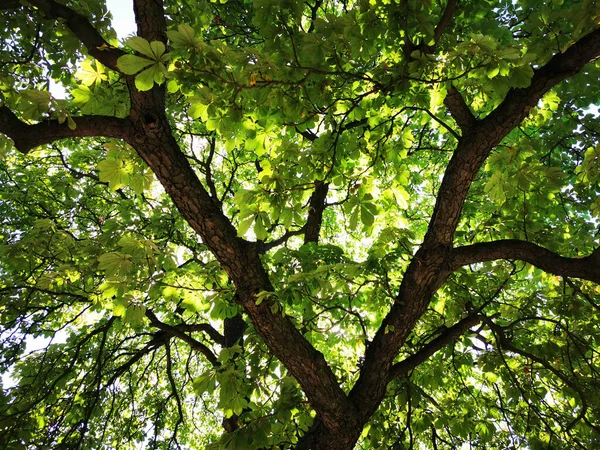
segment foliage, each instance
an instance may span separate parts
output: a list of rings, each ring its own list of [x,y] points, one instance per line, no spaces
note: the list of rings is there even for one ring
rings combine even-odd
[[[0,30],[0,352],[0,447],[14,449],[39,448],[123,449],[144,448],[304,449],[455,448],[598,448],[600,440],[600,239],[600,130],[593,106],[599,103],[600,10],[594,1],[465,1],[311,0],[134,1],[139,33],[119,42],[103,0],[7,0],[0,8],[8,25]],[[66,99],[57,98],[54,83],[66,89]]]

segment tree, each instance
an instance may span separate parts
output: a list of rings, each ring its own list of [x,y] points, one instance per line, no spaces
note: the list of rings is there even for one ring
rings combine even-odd
[[[102,0],[5,0],[0,7],[8,25],[0,30],[0,139],[1,159],[0,372],[8,374],[0,401],[0,441],[5,448],[167,448],[310,449],[393,448],[598,448],[600,440],[600,241],[599,236],[600,126],[589,108],[598,102],[600,10],[594,1],[370,1],[226,0],[222,2],[134,0],[137,34],[119,43]],[[55,98],[50,81],[66,88],[67,100]]]

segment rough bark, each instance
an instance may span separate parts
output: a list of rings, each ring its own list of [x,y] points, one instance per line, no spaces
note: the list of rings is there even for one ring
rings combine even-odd
[[[576,258],[563,257],[549,250],[530,242],[517,240],[499,240],[491,242],[479,243],[453,249],[451,267],[456,268],[470,264],[503,259],[510,260],[520,260],[531,264],[549,273],[564,277],[580,278],[600,283],[600,247],[588,256]]]
[[[304,238],[304,243],[306,244],[311,242],[318,243],[323,217],[323,213],[327,204],[325,203],[329,185],[326,183],[318,181],[320,182],[315,182],[315,189],[310,199],[307,220],[305,227]]]
[[[596,30],[578,41],[563,53],[555,55],[547,64],[536,70],[529,88],[511,90],[499,107],[485,118],[475,119],[458,92],[451,89],[445,103],[463,132],[444,176],[424,242],[408,266],[396,299],[378,332],[368,347],[358,381],[348,396],[343,391],[323,356],[305,339],[288,318],[271,308],[277,299],[269,298],[257,305],[256,296],[261,291],[274,291],[261,261],[257,245],[240,238],[230,220],[222,212],[218,201],[207,192],[176,142],[166,115],[164,87],[156,86],[148,92],[136,91],[132,77],[126,77],[130,91],[131,109],[128,118],[85,117],[75,118],[78,127],[74,130],[53,121],[32,125],[23,124],[7,107],[0,107],[0,131],[13,139],[17,148],[24,153],[39,145],[68,137],[104,136],[122,139],[129,143],[153,171],[184,218],[207,246],[231,278],[238,292],[238,300],[271,351],[298,381],[318,415],[313,428],[298,448],[329,449],[352,449],[360,434],[361,429],[379,405],[390,380],[446,344],[479,320],[476,316],[464,319],[443,337],[433,341],[419,355],[394,365],[393,361],[434,294],[452,271],[465,264],[503,258],[524,260],[558,275],[579,277],[600,282],[598,249],[587,258],[564,258],[532,244],[515,241],[500,241],[452,249],[453,238],[468,191],[478,171],[493,148],[526,117],[529,111],[552,86],[573,75],[600,55],[600,30]],[[29,0],[49,17],[63,19],[92,55],[106,66],[116,70],[116,59],[125,52],[110,47],[83,16],[52,0]],[[164,13],[161,0],[135,0],[134,5],[139,35],[147,39],[166,42]],[[308,220],[314,225],[306,239],[317,242],[327,185],[321,183],[316,189]],[[440,22],[440,35],[452,15],[456,2],[448,2],[448,19]]]
[[[0,131],[10,137],[13,141],[15,146],[20,152],[25,154],[36,147],[66,138],[85,137],[106,137],[123,139],[127,133],[129,123],[125,120],[113,117],[101,116],[84,116],[75,118],[76,128],[72,131],[66,122],[61,124],[56,120],[48,120],[32,125],[24,124],[7,106],[0,106]]]
[[[396,300],[366,352],[359,379],[350,393],[350,399],[361,413],[361,421],[366,421],[382,400],[388,383],[392,375],[392,362],[411,331],[425,310],[433,295],[454,268],[451,260],[453,239],[469,189],[478,171],[494,147],[527,116],[530,110],[551,87],[577,73],[582,67],[600,56],[600,30],[596,30],[582,38],[563,53],[555,54],[547,64],[536,70],[529,87],[511,89],[501,104],[485,118],[477,120],[470,119],[464,103],[456,98],[456,93],[451,90],[450,110],[459,110],[460,114],[454,113],[463,133],[444,175],[437,197],[434,209],[423,244],[411,262],[404,277]]]

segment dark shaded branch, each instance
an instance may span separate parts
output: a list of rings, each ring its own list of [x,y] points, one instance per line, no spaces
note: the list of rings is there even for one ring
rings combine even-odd
[[[126,54],[125,52],[109,45],[92,25],[87,18],[66,6],[52,0],[29,0],[28,3],[37,8],[49,18],[63,20],[67,26],[84,45],[90,55],[112,70],[118,71],[117,66],[117,59],[121,56]]]
[[[307,33],[309,33],[313,32],[315,27],[315,23],[317,16],[318,9],[320,8],[323,2],[323,0],[316,0],[314,6],[309,6],[311,10],[311,23]]]
[[[483,316],[474,314],[466,317],[444,331],[438,336],[429,342],[416,353],[397,363],[392,366],[391,377],[399,377],[406,376],[410,370],[414,369],[432,356],[438,351],[442,349],[462,335],[468,330],[479,323],[483,320]]]
[[[510,260],[520,260],[531,264],[549,273],[564,277],[574,277],[600,283],[600,247],[588,256],[580,258],[570,258],[561,256],[547,249],[530,242],[517,240],[499,240],[499,241],[480,243],[457,248],[452,251],[452,263],[453,270],[470,264],[503,259]]]
[[[587,301],[595,310],[600,312],[600,305],[595,301],[591,298],[591,296],[581,290],[582,289],[578,286],[571,280],[567,277],[563,278],[569,286],[579,295],[586,299]]]
[[[49,120],[32,125],[27,124],[18,119],[16,115],[6,106],[0,106],[0,132],[12,139],[16,147],[21,153],[26,154],[35,147],[66,138],[99,136],[124,139],[129,129],[129,123],[124,119],[106,116],[85,116],[73,118],[77,127],[72,131],[65,122],[61,124],[56,120]]]
[[[292,237],[295,236],[304,234],[306,225],[301,228],[296,230],[287,231],[280,237],[272,241],[263,244],[260,249],[262,254],[263,253],[284,243]]]
[[[17,9],[18,8],[22,6],[20,0],[4,0],[2,5],[0,5],[0,11],[5,10]]]
[[[204,164],[205,170],[205,179],[206,183],[209,188],[210,193],[214,200],[218,200],[218,196],[212,173],[212,163],[214,156],[216,147],[216,140],[214,136],[208,139],[209,149],[209,153],[206,160]]]
[[[456,10],[458,4],[458,0],[448,0],[446,7],[439,22],[434,31],[434,42],[437,43],[449,25],[453,17]]]
[[[600,54],[600,29],[597,29],[579,40],[564,52],[554,55],[547,64],[535,71],[529,88],[512,88],[498,107],[486,117],[469,125],[469,120],[464,118],[465,108],[457,105],[461,102],[451,90],[449,102],[455,107],[462,125],[467,127],[463,132],[463,136],[448,166],[441,185],[431,221],[424,242],[424,246],[449,245],[452,241],[468,191],[477,173],[491,151],[505,136],[527,117],[530,111],[548,90],[560,82],[574,75],[587,64],[597,59]]]
[[[308,215],[305,227],[304,240],[304,245],[311,242],[318,243],[322,223],[323,213],[326,207],[326,197],[328,192],[329,184],[321,181],[315,181],[315,189],[310,198]]]
[[[474,127],[476,120],[470,109],[466,104],[461,94],[454,88],[450,88],[444,100],[444,103],[450,112],[452,116],[463,132],[463,134],[467,133]]]
[[[237,313],[234,317],[224,319],[224,346],[228,348],[232,347],[237,344],[243,345],[243,336],[246,329],[247,325],[243,318],[241,313]]]
[[[394,358],[419,319],[425,311],[432,297],[456,266],[453,262],[452,243],[468,191],[477,173],[491,151],[503,138],[523,120],[546,92],[560,82],[574,75],[587,64],[600,56],[600,28],[583,37],[564,52],[556,55],[544,66],[536,70],[528,88],[512,88],[497,109],[483,119],[475,121],[470,130],[465,131],[449,163],[437,196],[435,208],[422,245],[411,261],[404,275],[397,298],[366,351],[360,375],[349,396],[364,421],[375,411],[383,398],[389,380]]]
[[[442,120],[434,114],[428,109],[424,108],[412,108],[410,109],[421,110],[425,112],[433,119],[439,124],[442,126],[449,132],[458,140],[460,139],[460,135],[451,127],[444,121]],[[419,144],[419,148],[421,147]]]
[[[138,350],[129,360],[117,368],[105,385],[105,387],[112,385],[119,377],[145,356],[153,352],[164,345],[165,345],[169,338],[166,332],[160,331],[153,335],[153,337],[143,348]]]
[[[318,137],[315,133],[309,130],[301,131],[297,128],[296,127],[296,131],[306,139],[312,142],[314,142]]]
[[[419,50],[427,54],[432,54],[436,45],[447,28],[450,24],[455,13],[458,4],[458,0],[449,0],[434,31],[433,45],[427,45],[423,43],[415,47],[411,40],[408,38],[403,50],[405,55],[412,59],[411,54],[414,50]]]
[[[204,332],[216,343],[222,346],[226,345],[225,344],[225,337],[209,324],[179,324],[173,326],[183,332]]]
[[[224,318],[224,327],[225,347],[230,348],[237,344],[243,348],[243,336],[246,329],[247,325],[243,318],[242,313],[238,312],[233,318]],[[223,428],[228,432],[231,433],[240,428],[238,421],[240,417],[234,413],[231,417],[223,418],[222,423]],[[239,364],[245,366],[243,349],[242,352],[235,355],[233,358],[237,359]],[[245,398],[249,403],[250,399]]]
[[[165,346],[166,358],[166,369],[167,375],[171,389],[172,394],[175,398],[177,407],[178,414],[178,418],[175,425],[174,432],[174,439],[176,439],[178,428],[184,419],[184,415],[182,403],[180,394],[176,384],[175,379],[173,375],[173,365],[170,344],[168,341]]]
[[[214,367],[220,365],[215,354],[205,345],[192,337],[186,334],[179,329],[163,322],[159,320],[151,310],[147,310],[146,315],[152,325],[161,330],[174,337],[176,337],[187,343],[192,349],[200,351]]]

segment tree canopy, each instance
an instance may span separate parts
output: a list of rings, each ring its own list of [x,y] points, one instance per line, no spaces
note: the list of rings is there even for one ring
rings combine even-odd
[[[133,0],[138,34],[119,41],[103,0],[2,0],[0,36],[0,330],[0,446],[4,448],[111,449],[382,449],[585,449],[600,448],[600,125],[593,110],[600,102],[600,9],[595,1],[417,0]],[[66,98],[58,98],[56,85],[65,88]]]

